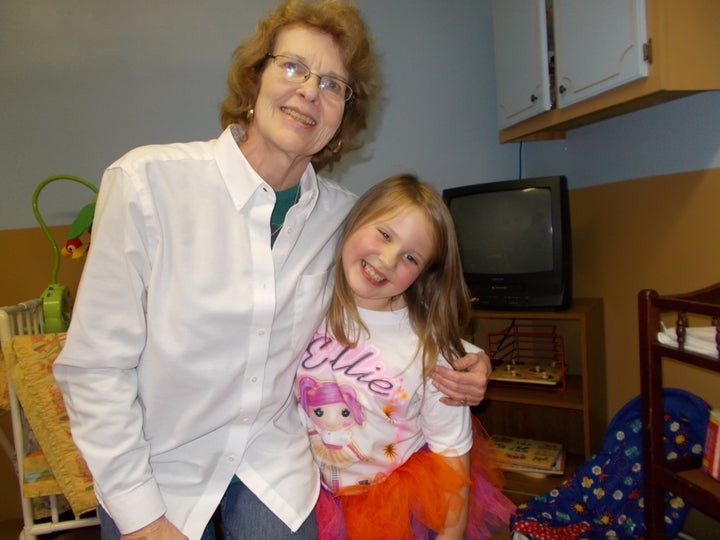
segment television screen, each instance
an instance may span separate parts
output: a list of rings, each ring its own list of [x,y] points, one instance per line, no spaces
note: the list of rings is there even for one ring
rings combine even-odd
[[[571,293],[571,252],[568,192],[566,177],[558,176],[477,184],[443,190],[443,195],[454,221],[466,280],[476,306],[494,309],[563,309],[569,306]]]
[[[552,244],[552,218],[551,195],[547,188],[528,188],[499,191],[470,195],[453,202],[453,214],[459,243],[461,247],[464,267],[467,272],[491,274],[516,274],[532,272],[551,271],[553,267]]]

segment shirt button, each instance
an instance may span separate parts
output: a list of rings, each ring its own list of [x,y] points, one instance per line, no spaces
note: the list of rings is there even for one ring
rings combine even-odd
[[[228,456],[228,458],[227,458],[229,463],[234,463],[236,460],[235,456]]]
[[[265,334],[265,330],[263,329],[261,329],[257,331],[257,335],[260,336],[264,336]]]
[[[256,383],[258,379],[257,377],[252,377],[251,380],[251,382]]]

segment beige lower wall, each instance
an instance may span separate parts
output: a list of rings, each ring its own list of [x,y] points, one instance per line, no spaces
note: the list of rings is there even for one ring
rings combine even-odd
[[[718,205],[720,198],[720,168],[595,186],[571,191],[571,206],[574,259],[574,293],[578,296],[596,296],[604,299],[607,365],[608,418],[612,417],[622,405],[639,393],[639,354],[637,312],[637,292],[644,288],[653,288],[662,294],[691,291],[720,281],[720,263]],[[720,408],[720,383],[698,368],[680,366],[666,361],[665,385],[682,387],[695,393]]]
[[[686,292],[720,281],[720,263],[718,205],[720,198],[720,168],[627,181],[585,188],[571,191],[571,204],[574,256],[574,295],[600,297],[604,299],[608,383],[608,418],[639,392],[638,334],[636,297],[639,290],[653,287],[661,293]],[[0,305],[7,305],[40,295],[50,281],[53,259],[50,245],[40,228],[0,231],[3,263],[0,267]],[[720,384],[698,369],[670,365],[666,370],[666,383],[693,391],[716,406],[720,406]],[[2,466],[0,470],[0,504],[4,514],[20,515],[15,479],[6,477],[13,469]],[[57,280],[75,293],[83,261],[62,259]],[[53,227],[52,231],[61,246],[68,227]],[[0,422],[3,428],[7,428],[7,422]]]
[[[0,264],[0,306],[12,305],[33,298],[39,298],[47,286],[51,283],[54,260],[52,245],[41,229],[39,227],[11,230],[0,230],[0,249],[2,264]],[[61,256],[57,276],[57,282],[67,286],[74,297],[82,270],[84,259],[72,259]],[[64,246],[70,225],[49,228],[58,248]]]
[[[605,318],[608,406],[608,419],[612,417],[622,405],[639,393],[639,349],[637,315],[637,292],[644,288],[652,288],[663,294],[692,291],[720,281],[720,252],[718,239],[720,231],[718,204],[720,200],[720,168],[613,183],[570,191],[575,276],[574,289],[575,296],[596,296],[604,298]],[[717,376],[709,377],[707,371],[666,360],[664,370],[665,385],[683,388],[697,394],[716,407],[720,407],[720,383]],[[716,538],[719,523],[696,511],[691,511],[684,530],[697,539]]]

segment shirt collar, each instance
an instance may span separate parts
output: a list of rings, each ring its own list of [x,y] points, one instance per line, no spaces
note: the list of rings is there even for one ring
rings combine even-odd
[[[259,189],[270,187],[253,168],[237,145],[244,135],[244,130],[240,125],[235,124],[228,126],[218,138],[215,153],[216,162],[233,202],[238,210],[244,207],[250,200],[255,192]],[[308,204],[310,210],[315,204],[318,197],[318,179],[313,166],[309,163],[300,180],[301,192],[299,203],[303,206]]]

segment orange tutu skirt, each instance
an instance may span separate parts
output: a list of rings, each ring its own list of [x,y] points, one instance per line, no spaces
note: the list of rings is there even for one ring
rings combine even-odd
[[[316,513],[320,540],[404,540],[433,539],[444,526],[448,515],[459,513],[464,502],[458,493],[463,486],[471,486],[465,539],[489,539],[501,526],[507,525],[516,506],[501,493],[502,473],[497,463],[493,446],[479,421],[473,417],[473,446],[470,453],[471,463],[470,476],[459,473],[451,467],[438,455],[426,450],[418,451],[404,464],[382,481],[369,486],[356,486],[345,488],[334,495],[323,488],[316,507]]]

